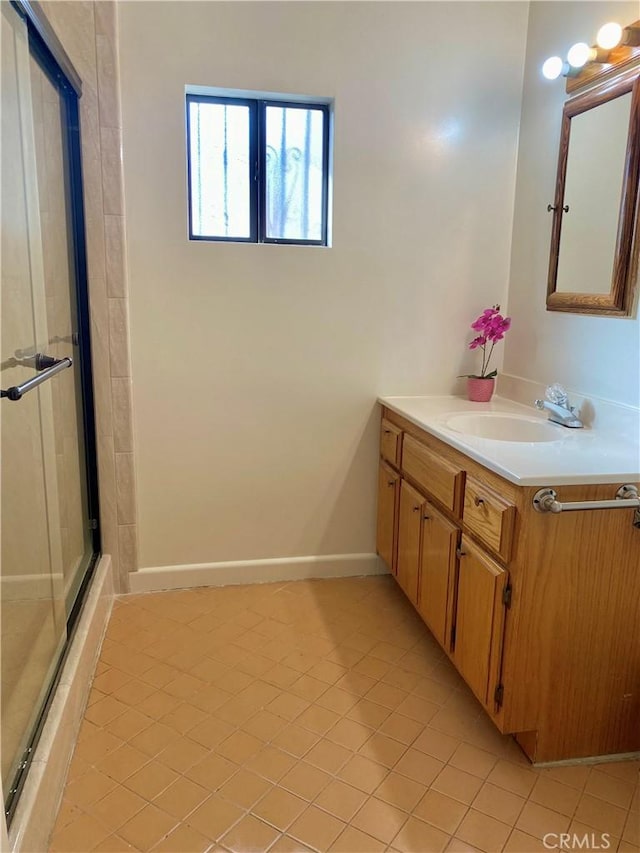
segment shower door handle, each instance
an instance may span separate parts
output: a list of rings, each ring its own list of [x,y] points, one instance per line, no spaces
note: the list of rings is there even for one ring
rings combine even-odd
[[[0,397],[5,397],[13,401],[17,401],[21,399],[24,394],[45,382],[62,371],[72,366],[73,362],[71,358],[66,357],[59,360],[54,360],[53,365],[43,368],[36,365],[36,369],[41,369],[40,373],[31,379],[17,386],[13,386],[6,390],[0,390]],[[43,356],[44,360],[49,357]]]

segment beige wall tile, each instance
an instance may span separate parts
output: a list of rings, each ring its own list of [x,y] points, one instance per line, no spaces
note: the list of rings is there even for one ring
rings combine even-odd
[[[96,38],[97,58],[98,90],[100,127],[120,128],[120,114],[117,59],[117,46],[114,38],[104,35],[97,34]]]
[[[133,452],[131,385],[131,380],[127,378],[111,378],[111,385],[112,403],[113,409],[114,439],[114,448],[116,452]]]
[[[133,453],[115,453],[116,475],[117,512],[118,524],[134,524],[136,519],[135,506],[135,483],[134,462]]]
[[[123,199],[121,146],[121,134],[119,129],[110,127],[100,127],[102,158],[102,172],[104,213],[120,215],[124,214]]]
[[[125,269],[124,264],[124,220],[123,216],[105,215],[104,219],[105,231],[106,273],[107,289],[109,297],[126,297]]]
[[[137,528],[135,524],[130,525],[118,525],[118,532],[121,580],[121,586],[127,583],[127,576],[129,572],[136,571],[137,567]]]
[[[128,323],[128,315],[126,299],[109,299],[109,336],[111,371],[112,377],[126,377],[131,375],[130,367]]]

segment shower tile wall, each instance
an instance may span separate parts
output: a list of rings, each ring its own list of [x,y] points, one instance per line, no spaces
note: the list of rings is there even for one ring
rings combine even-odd
[[[52,2],[41,3],[50,22],[82,79],[83,92],[80,100],[91,324],[103,551],[112,555],[116,588],[120,591],[128,590],[128,573],[137,569],[137,528],[133,470],[133,450],[128,318],[128,294],[124,262],[124,228],[121,147],[121,131],[116,34],[116,4],[112,2]]]

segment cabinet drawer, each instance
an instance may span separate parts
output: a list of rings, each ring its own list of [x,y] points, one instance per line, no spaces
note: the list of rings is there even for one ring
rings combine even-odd
[[[465,475],[463,470],[432,452],[429,448],[417,441],[411,436],[405,434],[402,452],[402,465],[403,471],[441,503],[445,507],[459,517],[460,514]]]
[[[463,520],[466,527],[506,562],[511,558],[516,511],[515,506],[472,477],[468,475],[465,487]]]
[[[381,423],[380,444],[380,450],[382,457],[395,466],[399,466],[400,462],[401,439],[402,433],[400,429],[387,420],[383,418]]]

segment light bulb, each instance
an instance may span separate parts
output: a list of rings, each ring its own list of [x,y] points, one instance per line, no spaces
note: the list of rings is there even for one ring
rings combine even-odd
[[[612,49],[619,45],[622,39],[623,33],[623,28],[617,22],[610,22],[603,25],[598,31],[596,40],[599,47],[603,49]]]
[[[564,64],[563,60],[557,56],[552,56],[545,61],[542,67],[542,72],[544,77],[549,80],[555,80],[561,75]]]
[[[587,44],[583,42],[572,45],[567,54],[567,59],[570,65],[575,68],[582,68],[590,59],[594,58],[595,51]]]

